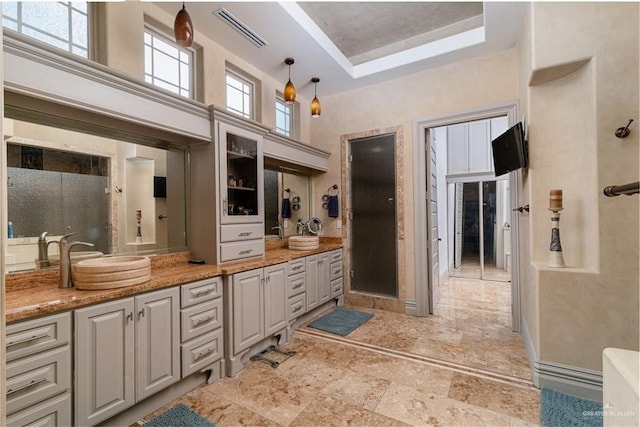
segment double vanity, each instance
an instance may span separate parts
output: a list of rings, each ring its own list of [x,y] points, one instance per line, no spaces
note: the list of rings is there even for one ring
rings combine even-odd
[[[98,290],[59,289],[57,271],[49,270],[7,276],[6,291],[7,345],[7,421],[9,425],[21,425],[49,420],[56,425],[85,425],[130,423],[161,405],[204,382],[238,374],[253,355],[269,346],[287,343],[295,328],[342,301],[342,244],[340,239],[322,237],[316,250],[288,250],[286,241],[266,242],[265,256],[227,264],[190,264],[191,252],[151,256],[151,279],[147,282],[132,286]]]

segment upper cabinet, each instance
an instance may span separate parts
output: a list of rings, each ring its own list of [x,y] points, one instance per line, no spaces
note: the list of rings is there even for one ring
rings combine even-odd
[[[264,192],[263,188],[264,172],[262,136],[256,133],[238,128],[218,121],[217,125],[218,137],[218,146],[220,154],[219,170],[220,172],[221,224],[254,223],[263,222],[264,214]]]
[[[447,175],[455,175],[492,173],[494,169],[492,155],[491,141],[507,130],[508,120],[506,116],[492,119],[476,121],[447,126]]]

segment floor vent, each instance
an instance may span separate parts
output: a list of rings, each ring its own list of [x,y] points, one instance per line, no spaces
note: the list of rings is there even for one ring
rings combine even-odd
[[[244,36],[256,46],[256,47],[261,48],[270,44],[244,24],[237,18],[224,8],[219,8],[212,13],[217,16]]]

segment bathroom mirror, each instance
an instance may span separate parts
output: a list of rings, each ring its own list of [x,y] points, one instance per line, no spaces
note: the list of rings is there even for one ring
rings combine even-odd
[[[306,223],[310,210],[310,177],[293,170],[275,169],[265,169],[264,175],[265,233],[267,239],[278,239],[278,231],[276,227],[280,225],[283,229],[283,238],[296,234],[296,224],[299,219]],[[286,197],[288,201],[290,216],[283,219],[283,201]],[[287,217],[287,208],[284,212]]]
[[[6,118],[3,125],[7,149],[7,177],[8,221],[12,221],[13,237],[8,239],[5,261],[8,272],[33,270],[36,264],[38,236],[47,231],[47,240],[58,240],[62,235],[74,232],[73,240],[94,243],[94,250],[108,254],[150,254],[186,250],[186,225],[185,151],[174,148],[162,149],[75,131]],[[49,248],[50,257],[56,258],[58,247],[53,243]]]

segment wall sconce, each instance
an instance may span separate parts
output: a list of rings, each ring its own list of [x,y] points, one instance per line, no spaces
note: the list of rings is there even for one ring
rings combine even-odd
[[[317,118],[320,117],[321,113],[321,106],[319,101],[317,97],[317,83],[321,80],[317,77],[313,77],[311,80],[314,84],[314,97],[311,103],[311,114],[313,118]]]
[[[286,104],[294,104],[296,96],[296,91],[294,86],[291,80],[291,72],[290,74],[291,65],[295,62],[293,58],[286,58],[284,62],[289,66],[289,80],[285,86],[283,96],[284,94],[284,100]]]
[[[183,3],[182,8],[177,14],[174,23],[174,34],[177,44],[184,47],[188,47],[192,46],[194,33],[193,29],[193,25],[190,16],[186,10],[184,2]]]

